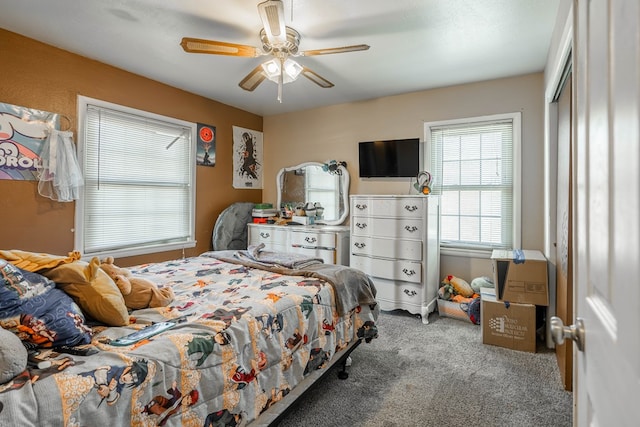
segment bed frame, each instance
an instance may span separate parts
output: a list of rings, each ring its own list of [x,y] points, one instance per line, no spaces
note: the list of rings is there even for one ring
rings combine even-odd
[[[334,357],[330,362],[327,367],[315,371],[310,374],[303,380],[282,400],[274,404],[247,426],[250,427],[275,427],[293,409],[299,404],[306,393],[319,383],[327,375],[331,372],[335,366],[341,364],[341,369],[338,373],[338,378],[343,380],[347,379],[349,375],[346,369],[351,363],[351,354],[363,340],[359,339],[352,342],[347,348],[342,351],[344,353],[338,357]]]

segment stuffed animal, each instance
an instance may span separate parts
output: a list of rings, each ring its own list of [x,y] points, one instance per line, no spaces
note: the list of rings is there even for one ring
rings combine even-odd
[[[492,279],[486,276],[481,276],[483,277],[478,277],[473,279],[470,285],[474,291],[474,292],[479,293],[481,293],[481,288],[483,287],[494,288],[494,284]]]
[[[442,284],[449,285],[453,286],[454,294],[460,295],[466,298],[473,297],[474,293],[475,293],[472,287],[463,279],[452,275],[447,275],[442,282]]]
[[[162,307],[167,306],[174,300],[174,293],[172,289],[168,287],[159,288],[155,283],[148,279],[140,277],[134,276],[128,269],[115,266],[113,257],[107,257],[100,263],[100,268],[110,276],[118,287],[124,298],[126,307],[132,310],[153,307]]]

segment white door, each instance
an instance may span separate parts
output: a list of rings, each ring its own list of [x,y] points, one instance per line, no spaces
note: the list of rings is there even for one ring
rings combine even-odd
[[[640,384],[640,87],[639,49],[640,2],[636,0],[574,0],[574,59],[576,139],[575,160],[575,259],[576,317],[584,319],[585,351],[575,351],[576,365],[574,390],[577,406],[574,422],[579,426],[640,426],[637,397]]]

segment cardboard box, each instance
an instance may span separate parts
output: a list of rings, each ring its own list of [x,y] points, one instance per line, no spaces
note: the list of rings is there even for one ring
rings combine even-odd
[[[484,344],[493,345],[521,351],[536,352],[536,306],[532,304],[522,304],[496,300],[495,296],[482,294],[481,299],[481,309],[482,339]]]
[[[548,275],[548,261],[540,251],[532,250],[494,250],[491,257],[493,265],[494,281],[497,299],[504,301],[533,304],[543,306],[549,306]]]
[[[437,301],[438,312],[439,316],[444,317],[448,317],[472,323],[470,318],[467,312],[463,310],[460,303],[455,302],[442,299],[438,298]]]

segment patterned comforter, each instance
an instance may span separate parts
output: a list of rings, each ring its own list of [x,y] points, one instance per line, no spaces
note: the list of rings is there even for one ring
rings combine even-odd
[[[150,278],[160,285],[171,286],[177,296],[170,307],[134,311],[135,324],[125,327],[94,326],[92,343],[100,352],[89,356],[49,353],[51,366],[42,368],[33,367],[0,391],[0,403],[14,426],[30,425],[49,426],[235,426],[248,424],[276,402],[282,399],[311,372],[326,367],[327,363],[356,339],[369,341],[376,336],[377,305],[368,301],[356,303],[339,316],[335,303],[337,292],[348,294],[349,284],[327,282],[319,275],[287,275],[272,271],[258,269],[216,258],[215,251],[197,257],[133,267],[132,273]],[[129,346],[113,346],[111,341],[146,325],[173,318],[178,323],[171,329]]]

